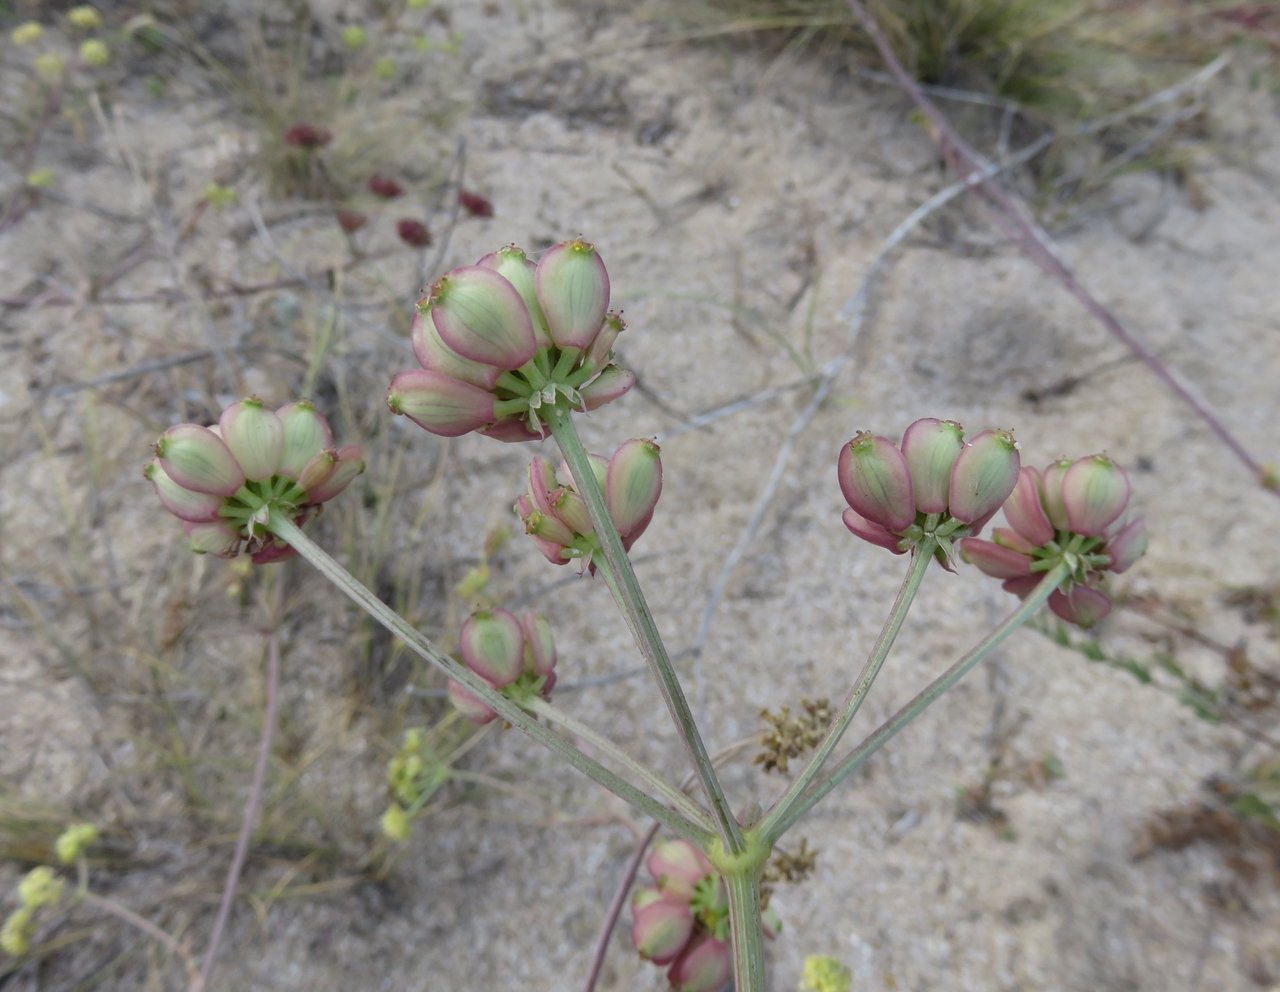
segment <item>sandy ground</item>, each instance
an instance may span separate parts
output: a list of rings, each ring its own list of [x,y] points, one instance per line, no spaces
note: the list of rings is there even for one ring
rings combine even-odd
[[[666,486],[656,520],[637,548],[640,575],[673,652],[693,645],[721,570],[812,392],[804,384],[691,430],[688,417],[802,378],[847,353],[828,398],[791,444],[775,497],[730,575],[703,652],[679,663],[713,749],[757,732],[759,709],[844,692],[892,599],[905,562],[855,540],[842,528],[834,456],[857,428],[895,435],[920,415],[1016,428],[1027,462],[1104,449],[1129,467],[1153,537],[1149,554],[1118,586],[1177,606],[1195,629],[1276,670],[1277,643],[1220,601],[1226,587],[1280,583],[1272,535],[1280,508],[1119,345],[995,234],[982,207],[955,204],[928,220],[893,258],[858,327],[846,307],[891,230],[949,178],[898,94],[809,61],[775,60],[723,47],[644,46],[645,30],[622,14],[594,17],[535,1],[495,13],[460,4],[463,51],[453,94],[471,108],[447,136],[406,128],[400,159],[446,162],[457,138],[466,138],[468,184],[492,197],[498,216],[456,228],[441,265],[463,264],[509,240],[534,247],[581,232],[599,246],[630,325],[619,349],[645,389],[587,418],[581,430],[597,451],[642,434],[662,441]],[[1160,811],[1203,799],[1203,781],[1258,759],[1240,731],[1203,722],[1173,698],[1025,632],[906,733],[797,830],[820,854],[815,879],[776,895],[787,932],[768,949],[774,988],[794,989],[806,954],[834,954],[854,968],[857,990],[1244,990],[1280,988],[1280,898],[1272,878],[1242,879],[1221,851],[1202,843],[1135,857]],[[148,442],[165,424],[235,395],[210,361],[70,395],[50,388],[196,347],[243,324],[274,342],[306,335],[293,296],[215,306],[25,308],[5,312],[0,390],[2,555],[10,588],[0,660],[0,776],[10,800],[39,801],[113,824],[129,854],[104,887],[202,945],[239,808],[231,802],[217,823],[186,817],[173,772],[157,762],[130,702],[177,615],[182,647],[155,678],[228,705],[174,709],[193,753],[234,748],[228,796],[245,780],[260,709],[255,633],[225,593],[227,565],[189,560],[137,474]],[[467,766],[518,782],[541,802],[487,792],[421,825],[385,880],[338,883],[304,898],[240,902],[224,950],[219,986],[226,989],[553,990],[580,988],[600,918],[635,842],[618,804],[509,732],[486,741]],[[1230,72],[1215,82],[1207,133],[1188,145],[1201,204],[1156,172],[1125,177],[1085,203],[1059,236],[1061,251],[1083,280],[1213,404],[1252,450],[1276,458],[1280,238],[1275,106]],[[528,451],[473,437],[444,443],[379,414],[383,381],[413,358],[369,301],[411,301],[422,275],[400,254],[354,291],[333,363],[364,408],[344,418],[415,459],[400,470],[401,528],[428,502],[427,524],[394,553],[417,563],[423,623],[444,623],[435,597],[463,572],[517,490]],[[338,598],[299,566],[293,573],[281,750],[319,748],[325,760],[298,772],[298,787],[374,846],[387,741],[375,716],[353,716],[342,696],[356,662]],[[167,106],[122,111],[97,138],[77,195],[135,214],[148,211],[119,163],[123,146],[146,174],[165,161],[180,201],[253,139],[196,90]],[[933,574],[855,731],[872,727],[1011,608],[997,584],[966,570]],[[561,583],[532,549],[517,541],[500,554],[498,586],[552,617],[566,684],[631,671],[637,663],[599,581]],[[30,292],[34,272],[69,283],[119,246],[116,224],[80,213],[71,228],[51,206],[1,235],[3,296]],[[559,698],[657,767],[684,770],[658,695],[643,677],[586,686]],[[245,277],[279,272],[258,238],[231,233],[246,217],[233,211],[186,246],[177,264]],[[108,940],[0,980],[6,989],[64,988],[94,968]],[[664,979],[626,947],[624,917],[599,988],[659,990]],[[1145,658],[1163,646],[1152,625],[1126,610],[1102,631],[1107,648]],[[244,384],[283,403],[301,377],[297,365],[245,358]],[[290,872],[289,846],[270,842],[254,855],[247,878],[260,895]],[[737,762],[726,774],[734,801],[767,800],[783,786]],[[990,823],[959,815],[957,792],[980,785],[998,756]],[[301,224],[276,235],[298,264],[340,253]],[[143,947],[93,987],[135,989],[160,957]],[[1218,656],[1183,638],[1177,660],[1213,684],[1223,677]],[[173,285],[174,271],[157,262],[129,277],[129,292]],[[180,988],[172,966],[151,973],[149,988]],[[1050,781],[1032,772],[1051,755],[1065,774]],[[352,873],[308,866],[317,883]],[[394,97],[411,118],[413,93]]]

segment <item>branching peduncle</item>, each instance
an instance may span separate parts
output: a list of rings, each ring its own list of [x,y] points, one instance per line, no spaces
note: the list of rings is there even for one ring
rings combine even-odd
[[[787,816],[788,812],[813,782],[847,729],[868,694],[893,645],[933,558],[936,541],[926,538],[913,553],[912,563],[876,642],[862,669],[842,704],[841,711],[805,767],[761,824],[762,833],[776,838],[780,833],[773,834],[774,826]]]
[[[684,792],[665,781],[662,777],[633,758],[606,737],[570,715],[565,711],[539,696],[532,696],[523,705],[533,714],[560,726],[569,733],[585,741],[593,748],[629,771],[637,780],[642,781],[653,796],[663,796],[670,805],[711,834],[715,828],[706,811],[696,803]]]
[[[995,648],[1039,610],[1050,596],[1069,576],[1068,565],[1060,564],[1048,573],[1015,611],[975,647],[931,682],[906,704],[867,737],[826,776],[805,793],[781,816],[773,817],[762,826],[762,831],[772,842],[781,837],[810,810],[904,727],[915,719],[938,698],[953,687],[976,665],[990,655]]]
[[[572,473],[576,487],[585,502],[605,560],[598,563],[659,686],[672,718],[689,753],[700,782],[709,802],[723,842],[730,851],[740,852],[745,847],[741,828],[731,811],[712,761],[702,740],[682,689],[606,504],[604,497],[567,407],[558,404],[546,413],[546,420]]]
[[[490,686],[467,668],[441,652],[406,621],[386,605],[284,515],[273,508],[268,525],[271,532],[294,548],[347,596],[427,662],[462,684],[496,711],[504,719],[552,751],[565,761],[636,808],[692,842],[705,846],[714,835],[681,813],[672,810],[585,754],[569,741],[540,723],[517,704]]]

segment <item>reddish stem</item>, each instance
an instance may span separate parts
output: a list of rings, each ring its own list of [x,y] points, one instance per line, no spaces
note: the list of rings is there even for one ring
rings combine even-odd
[[[583,988],[583,992],[594,992],[607,952],[610,940],[646,852],[658,832],[660,824],[655,822],[644,835],[626,866],[608,910],[603,920],[597,939],[589,972]]]
[[[267,636],[267,665],[265,710],[261,737],[251,785],[244,807],[241,826],[232,862],[228,872],[217,916],[200,974],[191,986],[190,992],[202,992],[207,988],[215,966],[220,942],[228,920],[238,884],[247,856],[253,828],[261,805],[275,727],[280,663],[278,603],[275,616]]]

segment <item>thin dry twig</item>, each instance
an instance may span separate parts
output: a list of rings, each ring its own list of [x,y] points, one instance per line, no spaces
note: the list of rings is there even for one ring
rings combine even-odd
[[[79,895],[82,902],[118,919],[154,939],[183,962],[188,974],[194,982],[197,977],[195,962],[184,942],[179,940],[156,924],[112,899],[84,890]]]
[[[128,380],[152,373],[212,359],[216,356],[211,350],[204,349],[166,358],[149,361],[101,375],[92,379],[79,382],[62,382],[49,387],[43,391],[49,396],[55,398]],[[243,347],[238,346],[234,349],[239,355],[270,350],[262,347]]]
[[[996,175],[1030,161],[1056,141],[1059,136],[1048,131],[1011,156],[969,169],[961,180],[934,194],[904,219],[879,246],[863,280],[840,312],[850,325],[850,339],[844,351],[829,362],[818,374],[805,380],[817,384],[814,396],[794,421],[776,455],[773,467],[739,539],[725,560],[710,593],[690,650],[694,657],[694,678],[698,685],[699,713],[705,706],[705,688],[701,676],[701,659],[713,619],[727,590],[728,582],[740,561],[754,541],[786,469],[792,447],[830,391],[840,370],[853,358],[872,289],[898,246],[930,215],[974,186],[989,183]],[[1173,85],[1113,114],[1086,122],[1071,132],[1076,135],[1092,134],[1136,114],[1170,102],[1190,89],[1204,84],[1230,63],[1225,54]],[[754,404],[751,397],[733,402],[729,408],[732,412]],[[719,417],[693,418],[688,422],[696,427]],[[759,394],[773,396],[775,388]]]
[[[1044,273],[1054,279],[1181,400],[1188,405],[1233,454],[1248,468],[1262,487],[1280,499],[1280,477],[1275,470],[1266,468],[1242,443],[1209,406],[1191,388],[1120,322],[1113,312],[1092,294],[1062,259],[1051,239],[991,176],[982,176],[977,185],[998,211],[996,224]],[[877,24],[860,0],[846,0],[848,6],[874,45],[900,87],[932,123],[931,135],[943,155],[963,178],[983,174],[983,157],[970,147],[902,65]]]
[[[241,826],[209,944],[200,974],[190,985],[190,992],[202,992],[207,988],[214,969],[221,940],[230,912],[242,870],[246,861],[251,837],[263,796],[267,769],[269,764],[276,720],[280,662],[279,632],[281,607],[283,600],[283,583],[277,583],[271,623],[266,635],[267,666],[263,726],[253,776],[244,807]]]
[[[583,987],[583,992],[594,992],[605,960],[612,935],[649,846],[657,835],[660,825],[655,821],[642,837],[624,868],[614,895],[603,919],[597,937],[588,974]]]
[[[397,247],[350,259],[340,265],[330,266],[318,271],[304,272],[264,282],[243,284],[232,281],[222,287],[208,290],[201,295],[205,300],[256,295],[261,293],[300,287],[317,288],[333,280],[336,275],[349,272],[370,262],[381,261],[406,249]],[[87,300],[66,294],[57,295],[41,294],[18,297],[0,297],[0,306],[12,309],[81,305],[87,303],[106,306],[153,305],[180,303],[188,300],[189,294],[180,290],[170,289],[147,294],[108,296],[93,296]],[[108,285],[114,280],[106,280],[103,285]]]
[[[241,393],[242,371],[240,364],[232,359],[209,310],[206,297],[193,289],[196,283],[189,268],[179,264],[179,236],[170,211],[162,202],[155,185],[147,181],[142,167],[130,146],[120,138],[119,123],[123,112],[116,107],[113,121],[108,119],[98,94],[90,93],[89,103],[94,115],[118,158],[147,199],[150,226],[154,243],[159,251],[159,257],[168,269],[175,289],[193,308],[192,318],[204,336],[206,345],[213,352],[225,385]]]
[[[445,188],[453,191],[451,211],[447,224],[440,237],[435,253],[428,263],[424,252],[424,264],[420,274],[420,280],[424,287],[428,285],[432,273],[438,270],[448,250],[453,233],[457,226],[461,212],[461,199],[457,194],[461,191],[465,179],[466,163],[466,139],[459,138],[456,148],[454,165],[451,178]]]

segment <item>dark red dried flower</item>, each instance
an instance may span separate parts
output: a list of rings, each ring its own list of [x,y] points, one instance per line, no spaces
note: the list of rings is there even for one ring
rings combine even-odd
[[[332,134],[327,130],[302,121],[292,125],[284,131],[283,138],[285,144],[299,148],[312,149],[328,145],[332,139]]]
[[[469,215],[481,218],[490,218],[494,216],[494,210],[491,201],[479,194],[462,188],[458,195],[459,202]]]
[[[365,226],[368,220],[367,215],[359,212],[341,209],[336,210],[336,218],[342,229],[348,233],[354,232]]]
[[[401,240],[413,247],[422,248],[432,244],[432,237],[426,225],[417,220],[405,217],[397,222],[397,232]]]
[[[403,195],[404,191],[400,184],[391,178],[375,175],[369,179],[367,184],[370,191],[381,198],[392,199]]]

